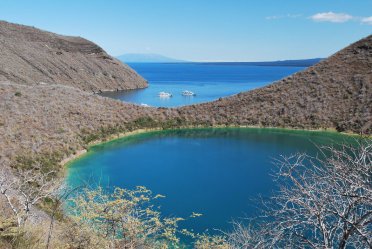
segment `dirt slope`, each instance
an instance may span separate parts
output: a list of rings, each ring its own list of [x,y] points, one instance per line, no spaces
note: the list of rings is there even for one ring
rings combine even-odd
[[[0,21],[0,81],[10,81],[23,84],[46,83],[57,83],[78,88],[82,90],[98,92],[98,91],[142,88],[147,86],[147,82],[129,67],[116,59],[110,56],[101,48],[95,44],[83,38],[58,35],[53,33],[47,32],[31,27]]]

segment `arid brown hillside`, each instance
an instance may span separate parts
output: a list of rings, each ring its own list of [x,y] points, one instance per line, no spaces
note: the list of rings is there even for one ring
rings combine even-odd
[[[59,160],[83,148],[87,143],[87,139],[91,140],[100,139],[94,136],[98,134],[108,135],[137,128],[130,123],[144,117],[150,117],[157,120],[163,120],[164,116],[160,116],[160,112],[153,108],[147,108],[101,97],[72,87],[60,85],[27,85],[0,81],[0,168],[16,163],[15,159],[20,156],[32,157],[47,154],[47,157],[58,154]]]
[[[0,21],[0,81],[10,81],[25,84],[43,83],[52,84],[56,83],[75,87],[82,90],[98,92],[98,91],[142,88],[147,86],[147,82],[129,67],[116,59],[110,56],[101,48],[95,44],[83,38],[58,35],[53,33],[47,32],[31,27]]]
[[[172,109],[160,108],[146,108],[106,98],[68,86],[57,84],[22,84],[11,82],[0,82],[0,160],[6,161],[6,166],[19,155],[31,156],[40,154],[61,152],[59,160],[82,148],[90,141],[109,135],[138,128],[155,127],[171,127],[199,125],[251,125],[316,129],[321,128],[334,128],[340,131],[351,131],[357,133],[371,134],[372,112],[372,35],[354,44],[316,65],[287,78],[266,87],[208,103]],[[77,50],[86,48],[78,46]]]
[[[351,45],[325,60],[309,68],[263,88],[238,94],[234,96],[203,104],[184,107],[179,110],[180,115],[192,123],[251,125],[305,128],[313,129],[322,128],[334,128],[340,131],[351,131],[357,133],[371,134],[372,120],[372,35]]]

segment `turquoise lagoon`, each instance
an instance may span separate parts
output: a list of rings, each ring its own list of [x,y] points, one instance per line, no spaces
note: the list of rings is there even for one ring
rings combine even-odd
[[[130,189],[140,185],[149,188],[155,194],[161,194],[167,197],[154,204],[161,206],[162,213],[167,216],[188,217],[194,212],[204,214],[200,217],[186,220],[180,226],[199,232],[216,229],[228,230],[231,226],[231,221],[242,218],[255,216],[258,212],[258,207],[257,199],[260,195],[264,197],[270,197],[277,188],[272,176],[274,170],[273,161],[283,155],[289,155],[299,152],[305,152],[314,156],[319,152],[317,146],[328,145],[335,145],[346,142],[351,143],[356,139],[349,136],[342,135],[334,132],[300,131],[280,129],[238,128],[206,128],[204,129],[187,129],[150,132],[126,137],[91,147],[86,155],[72,162],[68,168],[67,184],[71,186],[77,186],[87,183],[94,185],[98,183],[104,186],[116,186]]]

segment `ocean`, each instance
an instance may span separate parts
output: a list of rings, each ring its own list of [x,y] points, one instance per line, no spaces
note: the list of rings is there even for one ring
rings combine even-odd
[[[305,67],[293,66],[257,66],[245,63],[133,63],[128,65],[130,66],[146,79],[149,83],[149,87],[144,89],[125,91],[103,93],[101,95],[132,103],[141,104],[157,107],[174,107],[200,103],[216,100],[216,99],[236,94],[240,92],[262,87],[306,68]],[[159,98],[158,92],[167,92],[172,94],[172,97],[166,98]],[[183,96],[181,93],[186,90],[194,92],[196,96]]]

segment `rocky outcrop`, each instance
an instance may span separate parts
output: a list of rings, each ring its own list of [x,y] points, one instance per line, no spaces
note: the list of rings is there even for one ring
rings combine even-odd
[[[46,84],[60,84],[70,86],[87,91],[107,91],[129,89],[143,88],[147,86],[147,82],[128,66],[116,59],[110,56],[101,48],[95,44],[83,38],[58,35],[53,33],[47,32],[31,27],[0,21],[0,81],[10,81],[23,84],[33,84],[37,83]]]
[[[371,134],[372,130],[372,35],[351,45],[325,60],[307,69],[265,87],[226,98],[222,98],[216,101],[192,106],[187,106],[179,109],[179,115],[192,123],[201,124],[252,125],[278,127],[289,127],[313,129],[324,128],[333,128],[339,131],[351,131],[356,133]]]

